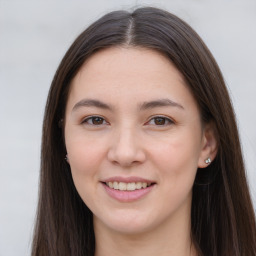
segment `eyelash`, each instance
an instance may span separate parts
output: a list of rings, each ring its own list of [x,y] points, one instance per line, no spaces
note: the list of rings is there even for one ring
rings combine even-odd
[[[169,118],[162,116],[154,116],[156,117],[152,117],[146,124],[147,124],[151,125],[150,122],[153,121],[154,121],[154,124],[153,125],[160,126],[166,126],[174,124],[174,121]],[[164,121],[164,124],[156,124],[157,120],[158,118],[158,121]]]
[[[85,118],[82,122],[82,124],[86,124],[90,125],[97,126],[108,124],[108,123],[103,117],[99,116],[92,116]],[[101,121],[106,123],[94,124],[93,121],[97,121],[98,118],[98,121]]]
[[[174,122],[174,121],[169,118],[162,116],[157,116],[153,117],[147,122],[144,124],[150,125],[163,126],[167,126],[175,123]],[[92,116],[85,118],[82,122],[82,124],[86,124],[95,126],[99,126],[109,124],[103,117],[99,116]],[[162,124],[157,124],[155,123],[160,121],[160,122],[163,121],[165,122]],[[99,122],[102,122],[97,124],[93,123],[94,121]],[[150,124],[151,121],[154,121],[154,124]],[[98,121],[97,120],[98,118]]]

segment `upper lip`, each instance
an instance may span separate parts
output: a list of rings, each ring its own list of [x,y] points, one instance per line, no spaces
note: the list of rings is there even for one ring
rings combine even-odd
[[[139,182],[152,183],[156,183],[155,181],[147,179],[140,177],[132,176],[128,177],[116,176],[115,177],[111,177],[103,180],[101,181],[105,183],[108,182],[115,182],[113,181],[120,182],[130,183],[135,182],[133,183]]]

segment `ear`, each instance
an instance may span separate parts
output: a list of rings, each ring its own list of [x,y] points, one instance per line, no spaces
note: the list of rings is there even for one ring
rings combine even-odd
[[[212,161],[214,160],[217,154],[218,147],[217,142],[215,129],[215,125],[211,122],[207,124],[206,123],[203,130],[202,139],[202,146],[198,162],[198,167],[201,168],[206,168],[210,163]],[[209,159],[210,157],[210,162],[207,163],[207,161],[205,160]]]

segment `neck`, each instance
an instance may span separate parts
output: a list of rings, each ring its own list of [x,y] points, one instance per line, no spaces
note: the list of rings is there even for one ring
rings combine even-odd
[[[107,227],[102,228],[103,223],[101,223],[99,219],[94,219],[94,223],[96,246],[95,256],[113,255],[118,256],[128,255],[135,256],[145,256],[143,255],[151,256],[155,255],[162,256],[196,256],[197,254],[191,239],[191,228],[190,217],[186,216],[186,218],[181,218],[178,216],[167,223],[163,223],[155,228],[151,231],[147,231],[136,234],[128,234],[114,231]]]

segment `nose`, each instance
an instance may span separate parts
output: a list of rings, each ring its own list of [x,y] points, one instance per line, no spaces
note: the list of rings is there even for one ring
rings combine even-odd
[[[134,165],[142,163],[145,161],[146,157],[145,151],[143,149],[143,145],[142,145],[140,136],[135,132],[128,128],[124,129],[121,130],[123,131],[120,131],[113,135],[114,139],[112,139],[111,145],[108,152],[108,160],[115,164],[119,165],[123,167],[130,167]]]

